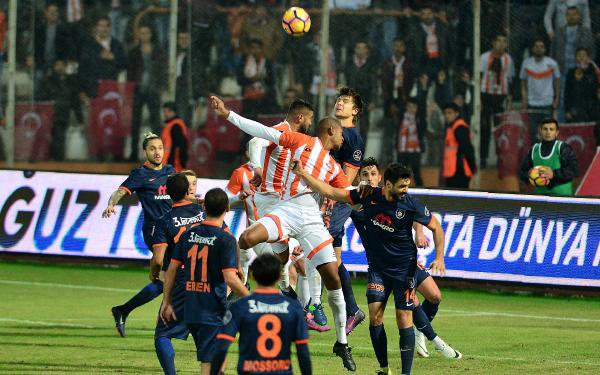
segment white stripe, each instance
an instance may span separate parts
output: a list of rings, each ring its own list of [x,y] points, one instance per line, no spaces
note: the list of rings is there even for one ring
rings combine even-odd
[[[6,318],[0,318],[0,322],[18,323],[25,324],[30,324],[44,326],[55,326],[75,328],[84,328],[88,329],[97,328],[97,327],[89,325],[78,324],[64,323],[44,321],[36,321],[20,319]]]
[[[547,202],[554,203],[587,204],[600,204],[600,199],[596,198],[578,198],[562,197],[544,196],[519,194],[497,193],[480,192],[470,191],[445,190],[439,189],[433,189],[411,188],[409,193],[416,194],[434,196],[463,197],[474,197],[478,198],[512,200],[519,201],[523,200],[528,201]]]
[[[512,317],[532,319],[553,320],[561,321],[582,322],[600,323],[600,319],[579,318],[575,318],[554,316],[538,315],[521,314],[498,312],[474,311],[459,310],[449,309],[444,309],[444,311],[460,313],[467,313],[465,314],[473,313],[482,316],[493,316]]]
[[[10,280],[0,279],[0,284],[23,285],[35,286],[46,287],[53,287],[73,289],[90,290],[102,291],[113,292],[120,292],[127,293],[136,292],[140,290],[118,288],[102,287],[86,285],[67,284],[53,283],[36,282],[30,281]]]

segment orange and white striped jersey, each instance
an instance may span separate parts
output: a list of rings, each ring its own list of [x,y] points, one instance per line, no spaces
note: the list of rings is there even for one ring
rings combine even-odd
[[[290,150],[270,141],[265,150],[265,153],[262,165],[263,167],[262,182],[259,191],[280,194],[282,193],[285,181],[291,161],[290,156]],[[272,127],[274,129],[283,133],[291,131],[290,125],[285,121]]]
[[[253,200],[253,195],[255,191],[255,187],[249,182],[254,176],[254,170],[250,163],[245,163],[234,170],[226,187],[226,189],[230,195],[238,195],[242,190],[249,196],[243,200],[244,207],[249,223],[252,223],[258,219],[258,212]]]

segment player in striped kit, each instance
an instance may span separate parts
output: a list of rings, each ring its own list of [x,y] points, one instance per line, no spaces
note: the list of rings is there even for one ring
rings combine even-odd
[[[317,268],[328,291],[328,301],[333,313],[337,340],[333,347],[333,352],[342,358],[344,366],[351,371],[355,371],[356,367],[348,344],[345,330],[346,318],[346,308],[338,271],[337,260],[332,245],[332,239],[323,223],[318,203],[312,191],[300,177],[293,174],[288,168],[286,180],[282,187],[282,199],[270,213],[261,218],[240,236],[239,245],[243,250],[262,242],[273,242],[293,236],[298,241],[306,253],[307,266]],[[309,172],[319,179],[339,188],[348,188],[350,185],[341,167],[329,154],[329,150],[339,149],[343,142],[342,128],[339,120],[332,118],[325,118],[320,121],[316,129],[317,138],[296,132],[281,132],[244,118],[226,108],[222,100],[211,95],[211,105],[217,113],[248,134],[268,140],[289,150],[290,157],[302,160]],[[287,261],[290,252],[286,248],[280,255],[280,259]]]

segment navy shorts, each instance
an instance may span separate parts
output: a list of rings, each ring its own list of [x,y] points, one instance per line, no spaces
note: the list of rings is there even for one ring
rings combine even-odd
[[[144,226],[142,229],[143,239],[149,251],[152,251],[153,247],[152,245],[153,243],[153,239],[154,225],[150,225],[148,226]]]
[[[187,324],[196,346],[197,354],[197,360],[200,362],[211,362],[215,354],[216,344],[216,337],[223,327],[220,325],[209,325],[198,323]]]
[[[416,282],[416,286],[417,288],[421,285],[424,280],[431,276],[426,269],[425,269],[419,264],[418,263],[415,275]]]
[[[342,203],[336,203],[333,207],[332,213],[330,219],[330,225],[328,230],[333,239],[333,247],[341,247],[344,235],[345,230],[344,226],[346,222],[350,216],[352,212],[352,208],[348,204]]]
[[[183,321],[184,315],[185,293],[185,275],[182,269],[179,269],[177,275],[176,282],[172,294],[172,303],[177,320],[166,325],[159,316],[157,320],[155,331],[155,338],[165,337],[170,339],[174,338],[186,340],[189,334],[189,330],[187,326]]]
[[[395,307],[398,310],[413,310],[416,288],[416,284],[415,277],[394,278],[377,271],[368,270],[368,280],[366,296],[369,304],[372,303],[381,302],[386,303],[392,291],[394,295]]]

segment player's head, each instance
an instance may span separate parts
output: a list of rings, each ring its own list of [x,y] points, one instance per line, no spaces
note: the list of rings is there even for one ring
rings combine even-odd
[[[177,107],[175,102],[172,101],[168,101],[164,103],[162,107],[163,111],[163,116],[165,120],[170,120],[175,117],[177,116]]]
[[[559,124],[557,120],[553,118],[547,118],[542,120],[539,124],[539,130],[542,141],[553,141],[557,139],[559,131]]]
[[[340,122],[338,119],[331,117],[325,117],[319,121],[316,132],[317,136],[324,144],[329,143],[331,146],[330,150],[339,150],[343,143],[343,130]]]
[[[443,112],[446,123],[450,124],[454,122],[460,115],[460,108],[456,103],[452,102],[446,104],[443,108]]]
[[[208,191],[205,195],[204,200],[204,207],[207,217],[217,218],[225,214],[229,209],[229,200],[227,194],[222,189],[218,188],[213,188]]]
[[[363,101],[359,93],[355,89],[347,87],[343,87],[339,89],[339,90],[335,105],[335,117],[338,119],[343,120],[347,118],[352,118],[353,124],[359,118],[363,111],[364,105]]]
[[[254,259],[249,268],[251,274],[254,279],[260,286],[267,287],[274,287],[280,278],[281,268],[281,264],[279,258],[275,255],[271,253],[263,253]]]
[[[386,191],[396,200],[401,199],[405,196],[408,191],[409,186],[411,182],[412,172],[410,168],[401,164],[395,163],[391,163],[386,169],[384,173],[384,182]]]
[[[151,132],[144,133],[144,137],[142,145],[146,156],[146,160],[152,164],[156,166],[162,164],[164,153],[164,148],[162,140],[159,136]]]
[[[382,178],[379,167],[378,161],[373,157],[370,157],[363,159],[359,172],[359,177],[361,182],[367,182],[370,186],[375,187],[379,186]]]
[[[301,99],[296,99],[292,101],[289,107],[287,116],[286,118],[289,123],[297,126],[296,131],[306,134],[308,133],[312,125],[314,118],[314,109],[310,103]]]
[[[183,173],[177,173],[167,177],[166,187],[167,193],[171,198],[173,202],[178,202],[184,200],[188,194],[189,184],[188,180]]]
[[[179,173],[183,174],[187,178],[189,185],[187,197],[190,198],[194,198],[196,194],[197,184],[197,178],[196,174],[193,170],[187,169],[189,170],[184,170]]]

